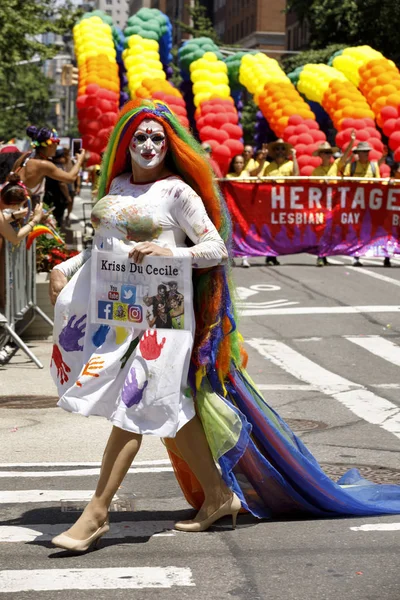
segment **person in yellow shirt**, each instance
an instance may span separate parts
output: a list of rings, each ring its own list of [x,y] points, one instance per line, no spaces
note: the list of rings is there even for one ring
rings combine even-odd
[[[249,173],[245,168],[245,158],[241,155],[237,155],[232,158],[229,168],[229,170],[226,176],[227,179],[244,179],[249,177]],[[250,267],[247,256],[243,256],[242,259],[241,266],[246,268]]]
[[[358,154],[358,160],[347,164],[343,175],[347,177],[364,178],[380,178],[379,164],[375,161],[369,161],[369,152],[374,149],[366,142],[359,142],[357,146],[353,149],[353,153]]]
[[[229,179],[242,178],[248,178],[249,174],[244,165],[245,165],[244,159],[242,155],[237,155],[232,158],[227,175],[225,176]]]
[[[296,157],[296,150],[289,144],[280,138],[275,141],[268,144],[267,149],[268,158],[272,158],[272,162],[267,162],[265,158],[259,162],[259,168],[251,172],[252,176],[267,177],[276,177],[278,178],[299,175],[299,169]],[[266,264],[277,266],[280,264],[276,256],[266,256]]]
[[[313,152],[313,156],[317,156],[321,158],[321,165],[315,168],[312,173],[312,176],[333,177],[342,174],[344,170],[356,138],[356,133],[354,128],[351,133],[350,141],[342,156],[333,161],[332,160],[333,155],[338,152],[338,147],[333,147],[326,141],[320,144],[316,151]]]
[[[370,179],[375,178],[380,178],[379,162],[369,160],[369,152],[373,149],[368,142],[359,142],[357,146],[353,149],[353,153],[357,154],[358,160],[347,164],[345,168],[344,175],[348,177],[362,178],[366,178]],[[357,267],[361,267],[363,266],[357,255],[354,258],[353,266]],[[391,267],[390,257],[384,257],[384,267]]]
[[[267,147],[268,151],[268,158],[272,159],[270,163],[260,165],[260,171],[256,174],[260,177],[278,177],[299,176],[299,169],[296,157],[296,151],[292,146],[280,138],[273,142],[269,143]]]
[[[245,145],[243,150],[244,166],[245,170],[249,172],[257,167],[258,165],[257,161],[253,158],[254,150],[253,152],[253,147],[250,145]]]

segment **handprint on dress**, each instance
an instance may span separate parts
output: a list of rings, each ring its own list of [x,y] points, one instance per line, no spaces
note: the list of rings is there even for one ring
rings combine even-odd
[[[67,373],[71,371],[70,367],[65,363],[63,359],[60,351],[57,345],[54,343],[52,354],[50,366],[54,363],[57,369],[57,377],[60,381],[61,384],[68,382],[68,377]]]
[[[110,329],[110,327],[106,325],[100,325],[99,327],[93,335],[92,338],[93,343],[97,348],[101,346],[105,341],[108,333]]]
[[[66,326],[62,330],[59,336],[59,343],[62,348],[67,352],[76,351],[82,351],[84,346],[79,344],[80,339],[84,337],[85,334],[86,322],[84,322],[86,318],[86,314],[79,319],[75,321],[77,319],[77,315],[73,315],[69,320]]]
[[[153,360],[157,359],[160,355],[166,341],[165,336],[159,344],[157,338],[157,330],[146,330],[143,336],[140,341],[140,351],[142,355],[145,360]]]
[[[142,399],[144,391],[148,385],[148,381],[145,382],[142,388],[140,388],[137,379],[135,370],[132,366],[125,380],[123,387],[121,396],[124,403],[128,408],[134,405],[139,403]]]
[[[85,365],[81,374],[80,377],[87,375],[93,377],[99,377],[99,373],[93,372],[94,371],[102,369],[105,361],[98,356],[95,356],[89,360]],[[75,383],[78,387],[82,387],[82,384],[79,380]]]

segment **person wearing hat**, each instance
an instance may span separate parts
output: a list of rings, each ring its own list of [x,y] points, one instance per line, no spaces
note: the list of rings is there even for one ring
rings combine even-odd
[[[265,160],[259,162],[259,166],[258,173],[253,172],[252,175],[257,175],[260,177],[274,177],[278,176],[282,177],[295,176],[299,175],[299,169],[296,157],[296,152],[292,145],[285,142],[280,138],[275,141],[270,143],[267,145],[268,153],[268,158],[272,159],[269,163],[265,164]]]
[[[292,145],[287,143],[282,139],[280,138],[275,141],[268,144],[267,149],[268,158],[272,158],[271,162],[266,162],[265,157],[259,161],[259,167],[250,173],[252,176],[267,177],[278,177],[299,176],[299,169],[296,157],[296,152]],[[270,264],[276,266],[280,264],[276,256],[266,256],[266,265]]]
[[[357,146],[353,149],[353,153],[357,154],[358,160],[348,163],[345,168],[344,175],[348,177],[363,178],[380,178],[379,162],[369,160],[369,152],[373,149],[368,142],[362,141],[357,144]],[[357,267],[361,267],[363,266],[357,255],[354,258],[353,266]],[[390,257],[384,257],[384,267],[391,267]]]
[[[354,154],[357,154],[358,160],[347,164],[345,168],[344,174],[346,177],[365,178],[380,178],[379,164],[375,161],[369,161],[369,152],[373,149],[368,142],[363,141],[358,143],[356,147],[352,150]]]
[[[320,144],[318,148],[313,152],[313,156],[321,158],[321,164],[312,171],[312,176],[333,177],[342,174],[344,170],[349,157],[356,138],[356,133],[353,128],[349,143],[344,151],[343,155],[338,156],[339,148],[335,146],[333,147],[326,141]],[[334,159],[332,162],[332,156]]]

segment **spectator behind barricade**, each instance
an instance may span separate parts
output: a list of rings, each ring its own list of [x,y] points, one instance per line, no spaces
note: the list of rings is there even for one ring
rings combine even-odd
[[[46,177],[45,186],[45,191],[44,200],[46,204],[54,208],[53,214],[59,227],[63,227],[64,215],[66,208],[70,212],[69,208],[72,202],[70,197],[68,184],[52,178],[50,177]],[[65,148],[56,149],[56,153],[53,159],[53,163],[59,168],[65,170],[66,164]]]
[[[254,177],[258,176],[261,170],[270,164],[267,160],[268,152],[267,144],[262,144],[262,148],[257,150],[255,154],[254,163],[250,166],[254,168],[246,168],[250,174],[250,176]]]
[[[245,158],[241,155],[237,155],[232,158],[227,175],[225,176],[229,179],[243,179],[249,177],[249,172],[244,168],[245,162]],[[241,266],[246,268],[250,267],[247,256],[243,256],[242,259]]]
[[[229,167],[228,172],[226,176],[228,179],[237,178],[248,178],[249,174],[247,170],[245,170],[244,163],[244,159],[242,155],[235,155],[231,160]]]
[[[216,177],[217,178],[221,178],[224,176],[223,175],[220,168],[218,164],[212,157],[212,149],[211,145],[207,142],[203,142],[201,145],[206,154],[206,156],[209,162]]]
[[[68,173],[59,168],[50,160],[55,156],[59,139],[56,131],[44,127],[38,128],[34,126],[27,127],[27,134],[32,140],[31,144],[33,151],[25,154],[18,159],[13,168],[14,171],[19,173],[21,179],[27,187],[33,202],[37,199],[42,200],[45,192],[45,178],[49,177],[67,184],[75,181],[78,176],[81,166],[85,157],[85,151],[81,150],[77,157],[77,162]]]
[[[7,177],[12,170],[15,163],[22,155],[22,152],[18,150],[18,148],[14,146],[4,146],[0,151],[0,185],[6,183]]]
[[[259,166],[257,159],[253,157],[254,152],[252,145],[245,145],[243,150],[244,166],[245,170],[250,174],[255,169]],[[264,152],[261,150],[257,152],[257,155],[263,156]],[[266,146],[265,149],[266,151]]]
[[[379,162],[369,160],[369,152],[374,149],[366,142],[359,142],[357,146],[353,150],[353,156],[357,158],[352,162],[347,164],[344,171],[344,175],[347,177],[364,178],[372,179],[373,178],[380,178]],[[363,266],[358,256],[354,256],[353,266],[357,267],[361,267]],[[391,267],[390,257],[384,257],[384,267]]]
[[[350,140],[342,156],[335,157],[339,151],[338,147],[333,147],[326,141],[320,144],[316,151],[313,152],[313,156],[317,156],[322,159],[321,165],[315,168],[312,173],[312,176],[330,177],[334,177],[343,173],[344,171],[356,138],[356,134],[355,130],[352,130]]]
[[[27,188],[22,182],[18,173],[11,173],[8,177],[8,181],[2,188],[0,194],[0,235],[10,242],[14,245],[18,245],[33,229],[41,221],[43,214],[43,205],[42,201],[37,202],[32,215],[28,222],[17,229],[18,225],[28,214],[28,206],[29,194]]]
[[[252,175],[257,175],[260,177],[279,177],[279,178],[299,175],[299,169],[296,157],[296,150],[282,139],[280,138],[275,141],[267,144],[268,156],[272,161],[268,163],[264,162],[259,163],[259,168],[252,172]],[[277,266],[280,264],[276,256],[266,256],[266,264]]]
[[[67,184],[68,188],[69,195],[70,201],[67,208],[68,208],[67,225],[69,225],[75,197],[80,195],[81,187],[81,173],[80,171],[75,181],[72,183]],[[77,161],[75,157],[71,157],[71,153],[69,147],[63,147],[64,152],[65,164],[63,168],[66,172],[70,172]]]

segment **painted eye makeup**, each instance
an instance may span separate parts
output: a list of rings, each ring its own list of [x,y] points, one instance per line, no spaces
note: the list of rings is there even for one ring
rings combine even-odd
[[[147,140],[150,136],[151,141],[156,145],[158,145],[162,144],[165,140],[165,136],[161,133],[156,133],[152,135],[150,135],[142,133],[139,133],[134,135],[134,139],[135,139],[137,143],[141,144],[147,141]]]

